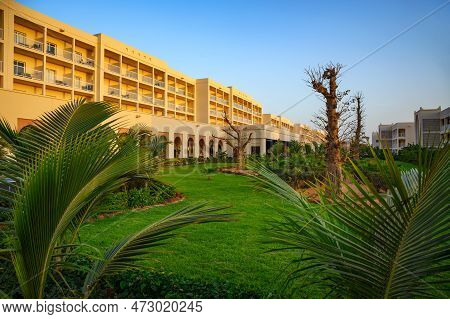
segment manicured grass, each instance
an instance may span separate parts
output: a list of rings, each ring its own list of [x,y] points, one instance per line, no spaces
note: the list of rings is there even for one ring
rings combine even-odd
[[[182,230],[183,235],[171,240],[168,246],[162,247],[150,266],[158,270],[171,273],[206,282],[221,282],[226,281],[258,291],[268,297],[278,295],[282,271],[292,257],[292,253],[266,253],[272,246],[264,242],[268,239],[266,229],[270,220],[276,217],[276,208],[286,207],[286,203],[275,197],[254,189],[251,179],[247,177],[220,173],[205,175],[199,167],[186,166],[173,168],[159,175],[158,179],[176,186],[177,190],[185,195],[186,199],[182,202],[137,212],[130,212],[94,222],[85,227],[81,234],[83,243],[105,248],[115,241],[176,210],[187,205],[208,200],[213,206],[230,205],[229,211],[237,213],[238,220],[233,222],[195,225]],[[306,297],[314,297],[314,291],[296,291],[295,296]]]

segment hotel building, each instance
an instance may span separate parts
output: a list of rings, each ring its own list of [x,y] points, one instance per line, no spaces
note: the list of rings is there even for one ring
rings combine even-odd
[[[287,143],[292,140],[299,140],[299,135],[295,133],[293,124],[286,118],[263,114],[262,105],[248,94],[232,86],[226,86],[208,78],[195,79],[172,68],[160,59],[103,34],[92,35],[49,17],[11,0],[3,0],[0,4],[0,115],[19,129],[31,124],[39,116],[73,99],[84,98],[89,101],[108,101],[124,111],[120,114],[127,120],[127,128],[139,123],[147,125],[155,134],[166,137],[170,142],[167,152],[168,157],[185,157],[214,156],[219,152],[231,152],[220,138],[225,138],[223,131],[223,115],[225,112],[235,126],[248,126],[254,137],[248,147],[248,152],[263,154],[273,141],[280,140]]]
[[[372,135],[372,147],[381,147],[385,146],[389,148],[394,152],[397,152],[404,147],[411,144],[415,144],[414,122],[399,122],[401,123],[389,124],[380,124],[378,127],[378,132]]]
[[[415,136],[417,142],[426,147],[434,147],[438,146],[441,141],[448,141],[450,136],[450,106],[443,110],[441,110],[441,107],[434,109],[428,109],[420,108],[418,111],[414,112]]]

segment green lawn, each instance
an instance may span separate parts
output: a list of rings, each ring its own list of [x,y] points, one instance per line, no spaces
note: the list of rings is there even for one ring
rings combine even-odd
[[[111,243],[172,212],[186,205],[207,200],[214,205],[231,205],[230,211],[240,213],[236,222],[196,225],[182,230],[183,236],[175,238],[157,254],[151,266],[160,271],[172,273],[205,282],[228,282],[261,292],[265,296],[275,296],[281,281],[280,274],[292,256],[287,253],[266,253],[271,246],[263,242],[268,238],[265,230],[268,226],[267,222],[276,217],[276,209],[288,205],[277,198],[254,189],[250,177],[216,173],[210,176],[211,180],[199,170],[189,166],[171,168],[171,170],[159,175],[158,179],[176,186],[177,190],[186,196],[185,201],[161,207],[155,207],[147,210],[127,213],[91,223],[84,228],[81,234],[84,243],[105,248]],[[314,292],[305,290],[294,294],[297,296],[310,297]]]

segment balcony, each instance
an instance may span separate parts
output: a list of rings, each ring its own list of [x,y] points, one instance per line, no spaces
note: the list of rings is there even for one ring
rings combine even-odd
[[[4,38],[3,30],[4,29],[0,28],[0,40],[3,40]]]
[[[107,95],[115,97],[120,97],[120,90],[117,88],[112,87],[108,87],[107,91]]]
[[[147,75],[143,75],[141,76],[141,80],[144,84],[145,83],[153,85],[153,78],[151,76]]]
[[[186,112],[186,106],[184,105],[176,105],[176,111],[185,112]]]
[[[247,107],[242,108],[245,109],[243,110],[249,113],[252,113],[252,109]]]
[[[217,98],[215,97],[217,96],[211,95],[210,96],[210,100],[212,101],[216,101]]]
[[[168,86],[168,90],[171,92],[175,92],[176,91],[175,86],[169,85]]]
[[[188,108],[187,111],[189,113],[194,113],[194,108]]]
[[[176,92],[177,94],[185,96],[186,95],[186,91],[182,89],[176,89]]]
[[[122,98],[123,98],[136,101],[138,100],[138,94],[135,92],[126,90],[122,92]]]
[[[130,70],[125,70],[123,74],[123,76],[136,80],[138,79],[138,73],[136,71]]]
[[[78,64],[86,66],[93,67],[95,66],[95,60],[90,58],[84,58],[83,56],[75,54],[75,62]]]
[[[216,116],[217,114],[216,110],[211,109],[210,111],[210,115],[212,115]]]
[[[120,75],[121,71],[120,73],[120,66],[114,65],[109,63],[105,63],[105,70],[107,71],[115,74]]]
[[[146,95],[140,95],[140,98],[141,102],[149,104],[153,104],[153,100],[152,96]]]
[[[165,82],[163,82],[165,81],[155,80],[155,84],[153,85],[163,88],[165,87]]]
[[[164,100],[162,99],[154,98],[154,104],[158,106],[164,107]]]
[[[46,51],[47,55],[49,55],[64,59],[70,61],[74,60],[73,59],[73,55],[72,50],[66,50],[68,49],[60,50],[56,49],[58,48],[49,48],[48,46]]]
[[[83,90],[84,91],[91,92],[94,90],[94,86],[93,82],[88,82],[75,80],[74,84],[74,88],[77,89]]]
[[[217,98],[218,102],[225,105],[228,105],[228,101],[224,99],[221,98]]]
[[[18,68],[14,68],[14,75],[29,79],[38,80],[43,80],[43,75],[42,71],[34,69],[28,70],[26,70]]]
[[[194,93],[190,92],[187,92],[187,96],[190,98],[194,98]]]
[[[72,84],[72,77],[70,76],[55,76],[51,77],[47,77],[46,80],[47,83],[54,84],[59,86],[70,87]]]
[[[244,109],[243,105],[239,104],[235,102],[234,101],[233,106],[236,108],[242,110]]]
[[[44,46],[42,42],[35,40],[29,38],[21,34],[15,32],[14,37],[15,44],[24,47],[35,50],[41,52],[43,52],[43,48]]]
[[[0,61],[0,73],[4,72],[3,71],[3,61]]]
[[[173,110],[175,110],[175,103],[173,102],[168,102],[168,109]]]

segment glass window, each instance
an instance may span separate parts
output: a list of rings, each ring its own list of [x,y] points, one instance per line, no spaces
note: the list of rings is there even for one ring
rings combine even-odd
[[[56,78],[56,71],[51,69],[47,69],[47,80],[50,82],[55,82]]]
[[[26,66],[25,62],[14,60],[14,73],[15,75],[19,75],[23,76],[26,72]]]
[[[14,31],[15,43],[22,45],[27,46],[26,35],[25,33],[17,31]]]
[[[55,55],[57,54],[57,45],[53,43],[47,42],[47,50],[46,50],[48,54]]]

